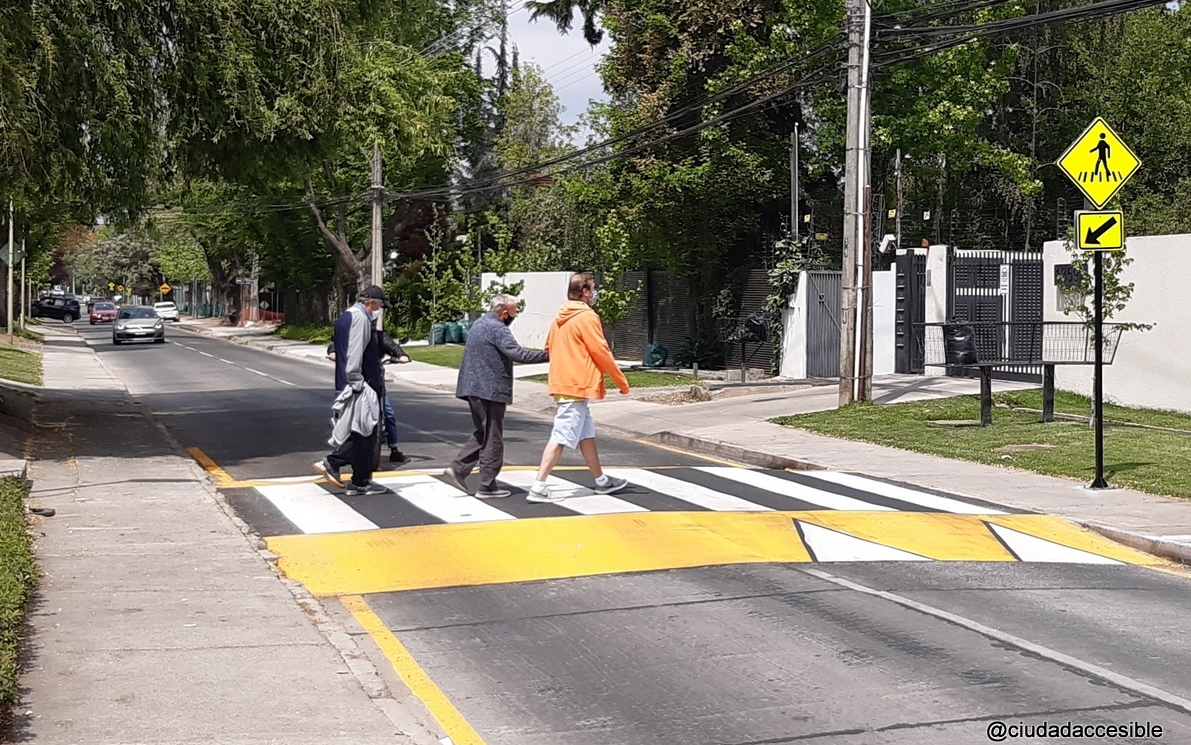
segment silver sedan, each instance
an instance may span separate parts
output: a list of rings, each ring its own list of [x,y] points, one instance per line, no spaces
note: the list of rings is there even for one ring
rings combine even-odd
[[[156,343],[165,343],[164,322],[152,307],[124,307],[119,310],[113,326],[113,344],[119,345],[125,341],[146,340],[151,340]]]

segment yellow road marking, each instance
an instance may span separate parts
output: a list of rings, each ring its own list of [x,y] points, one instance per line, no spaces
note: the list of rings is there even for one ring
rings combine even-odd
[[[266,539],[269,549],[279,556],[280,569],[318,596],[327,596],[508,583],[709,566],[756,563],[810,563],[810,555],[793,524],[796,519],[939,560],[1004,562],[1015,560],[986,527],[989,516],[906,512],[884,513],[776,512],[651,512],[446,524],[343,533],[283,536]],[[1136,566],[1165,566],[1169,562],[1115,544],[1054,517],[1039,515],[996,516],[996,524]]]
[[[485,745],[484,741],[402,644],[368,605],[364,598],[357,595],[348,595],[339,599],[376,643],[405,684],[426,707],[438,722],[442,729],[455,745]]]
[[[683,450],[648,440],[642,439],[635,439],[634,442],[681,455],[698,458],[706,461],[734,467],[742,467],[742,464],[690,451]]]
[[[231,477],[208,456],[200,449],[196,447],[191,447],[187,450],[197,462],[212,476],[219,486],[225,486],[236,481]]]

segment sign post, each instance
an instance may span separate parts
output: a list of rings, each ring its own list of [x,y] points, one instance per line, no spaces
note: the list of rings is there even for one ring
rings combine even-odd
[[[1090,203],[1101,210],[1139,168],[1140,160],[1101,117],[1097,117],[1058,160],[1057,165],[1083,193]],[[1093,393],[1095,416],[1095,476],[1090,488],[1095,489],[1109,488],[1104,475],[1103,438],[1103,252],[1123,250],[1125,233],[1121,211],[1086,211],[1075,212],[1075,239],[1078,250],[1094,251],[1094,370]]]

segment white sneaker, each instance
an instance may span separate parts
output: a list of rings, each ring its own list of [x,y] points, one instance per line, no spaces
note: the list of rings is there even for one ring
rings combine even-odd
[[[546,488],[541,491],[536,491],[531,488],[526,497],[526,501],[532,503],[553,503],[562,501],[566,499],[566,495],[556,494]]]

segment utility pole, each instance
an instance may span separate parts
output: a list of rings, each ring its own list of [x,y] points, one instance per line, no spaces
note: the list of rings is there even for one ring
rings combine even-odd
[[[373,150],[372,165],[372,189],[373,193],[372,210],[372,231],[371,270],[372,284],[383,287],[383,253],[382,214],[381,210],[383,193],[381,165],[379,143],[375,142]],[[376,328],[383,328],[383,308],[376,316]]]
[[[848,70],[845,179],[841,301],[840,375],[838,404],[841,408],[853,402],[854,394],[856,328],[856,266],[858,249],[856,223],[860,215],[856,213],[859,164],[860,97],[863,27],[861,0],[848,0],[847,11],[848,41]]]
[[[849,405],[857,395],[856,384],[864,373],[864,367],[857,368],[858,347],[865,350],[867,346],[857,333],[857,320],[865,316],[861,301],[865,277],[868,200],[868,98],[867,94],[869,57],[868,49],[871,31],[871,7],[866,0],[848,0],[848,37],[849,48],[845,180],[844,239],[842,289],[839,406]],[[857,286],[858,279],[861,285],[859,293]]]
[[[7,321],[6,332],[11,337],[13,333],[13,289],[14,227],[14,209],[12,200],[10,197],[8,229],[7,296]]]
[[[793,132],[791,134],[791,207],[790,211],[791,231],[794,241],[798,241],[800,235],[799,194],[799,141],[798,136],[799,124],[795,123]]]

